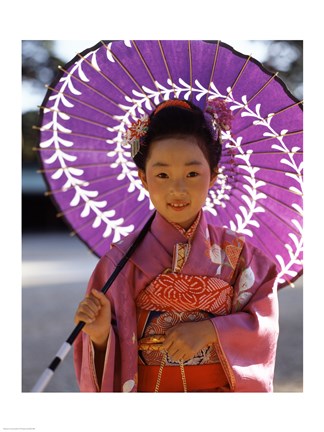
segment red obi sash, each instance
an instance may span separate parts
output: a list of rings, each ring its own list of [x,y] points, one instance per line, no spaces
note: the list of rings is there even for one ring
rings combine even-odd
[[[218,363],[214,364],[197,366],[184,366],[184,370],[188,392],[200,392],[227,391],[226,387],[228,386],[228,381],[221,365]],[[168,366],[163,368],[161,376],[161,381],[158,392],[184,392],[184,386],[180,367]],[[138,392],[155,392],[156,384],[160,370],[160,366],[148,366],[140,364],[138,372]]]
[[[163,335],[167,329],[180,321],[197,321],[203,319],[208,319],[209,315],[225,315],[230,313],[232,304],[233,292],[233,287],[221,279],[214,277],[191,275],[186,275],[179,273],[170,273],[168,274],[160,274],[151,284],[141,291],[136,300],[136,304],[139,310],[138,321],[138,339],[155,335]],[[227,378],[219,362],[214,346],[210,346],[196,355],[189,364],[184,363],[182,372],[178,364],[166,363],[162,371],[160,367],[163,355],[157,348],[146,348],[139,359],[138,372],[138,391],[147,392],[154,391],[159,374],[161,374],[161,381],[159,385],[159,392],[180,392],[184,391],[182,374],[184,374],[188,391],[215,391],[227,385]],[[150,311],[160,312],[157,318],[149,320]],[[147,364],[142,364],[144,359]]]

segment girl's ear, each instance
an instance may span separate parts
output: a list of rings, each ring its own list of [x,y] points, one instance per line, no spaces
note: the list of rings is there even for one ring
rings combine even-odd
[[[215,168],[211,173],[211,178],[209,186],[210,189],[213,186],[217,179],[218,173],[218,168]]]
[[[139,169],[138,171],[138,175],[141,181],[144,188],[148,191],[148,186],[145,172],[144,171]]]

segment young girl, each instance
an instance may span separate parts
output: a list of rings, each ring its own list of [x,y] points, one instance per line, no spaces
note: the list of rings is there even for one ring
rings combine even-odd
[[[273,392],[273,378],[278,332],[278,305],[276,289],[276,267],[262,252],[246,242],[242,236],[222,227],[211,226],[207,223],[202,210],[208,191],[217,178],[217,168],[221,154],[221,129],[230,129],[231,116],[223,101],[209,101],[205,114],[192,103],[178,99],[162,102],[150,116],[140,120],[128,130],[126,136],[144,188],[148,191],[156,213],[150,228],[143,240],[106,294],[99,292],[138,234],[133,234],[116,244],[101,258],[90,279],[85,299],[80,303],[75,315],[75,324],[83,320],[86,324],[75,342],[75,367],[80,390],[87,392],[224,392]]]

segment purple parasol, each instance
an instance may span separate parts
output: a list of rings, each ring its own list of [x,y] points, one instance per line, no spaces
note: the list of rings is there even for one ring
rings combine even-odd
[[[39,151],[49,191],[65,220],[94,253],[100,256],[109,249],[109,245],[143,226],[154,209],[140,181],[129,149],[122,146],[123,134],[127,127],[145,113],[150,113],[160,101],[172,98],[189,99],[204,109],[207,97],[220,98],[226,101],[234,116],[231,132],[223,132],[223,151],[217,183],[209,192],[204,209],[209,222],[243,233],[249,241],[261,249],[277,263],[280,287],[290,284],[302,273],[303,236],[302,231],[303,186],[302,171],[302,142],[303,114],[300,102],[291,95],[281,80],[267,71],[254,59],[238,53],[226,44],[197,41],[147,41],[133,41],[101,42],[79,54],[62,69],[56,80],[48,89],[42,108]]]

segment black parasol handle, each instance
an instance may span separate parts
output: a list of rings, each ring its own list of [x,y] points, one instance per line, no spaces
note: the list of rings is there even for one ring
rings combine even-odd
[[[50,365],[43,372],[30,392],[42,392],[46,388],[59,364],[63,361],[69,352],[75,340],[85,325],[87,323],[80,321],[59,349]],[[138,246],[145,236],[148,231],[155,216],[155,211],[153,214],[144,226],[136,239],[126,253],[119,262],[111,275],[101,290],[105,294]]]

